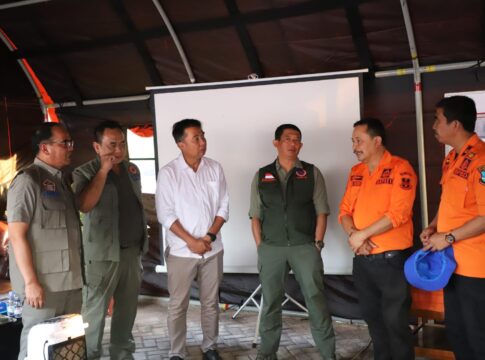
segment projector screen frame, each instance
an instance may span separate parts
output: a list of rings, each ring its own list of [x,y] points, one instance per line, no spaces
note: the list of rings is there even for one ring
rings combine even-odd
[[[210,83],[154,87],[146,87],[150,92],[150,106],[153,116],[156,173],[157,179],[160,166],[165,164],[159,164],[159,144],[155,106],[155,96],[158,94],[168,93],[187,92],[245,87],[272,85],[292,83],[298,83],[354,77],[358,79],[359,107],[359,119],[363,111],[363,73],[367,73],[366,69],[352,71],[308,75],[246,80]],[[159,231],[160,251],[160,255],[161,265],[156,267],[158,272],[166,272],[166,267],[164,258],[165,242],[164,237],[165,229],[159,224],[161,231]],[[340,272],[330,272],[333,274],[341,274],[346,275],[351,274],[351,266]],[[250,271],[224,271],[232,273],[257,273],[257,268]],[[335,214],[339,210],[334,207],[330,210]],[[346,176],[350,170],[350,167],[356,163],[356,160],[348,167]],[[351,152],[350,141],[349,142],[348,151]],[[349,140],[350,138],[351,128],[349,128]],[[269,145],[272,139],[267,139]],[[248,218],[248,228],[251,226]],[[256,249],[254,249],[254,256],[256,256]],[[203,123],[205,119],[200,119]],[[252,169],[256,172],[257,168]],[[260,164],[261,167],[266,164]],[[305,137],[304,131],[302,136]],[[214,158],[217,162],[219,159]],[[171,143],[175,147],[175,143]],[[306,160],[303,156],[302,160]],[[346,181],[346,178],[341,180]],[[327,192],[329,191],[327,185]]]

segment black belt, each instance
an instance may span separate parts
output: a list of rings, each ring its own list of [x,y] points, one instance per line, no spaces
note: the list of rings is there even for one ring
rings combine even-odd
[[[386,259],[393,258],[394,256],[402,254],[404,252],[401,250],[391,250],[393,251],[388,251],[380,253],[375,254],[363,255],[356,255],[356,257],[364,258],[370,260],[382,259]]]

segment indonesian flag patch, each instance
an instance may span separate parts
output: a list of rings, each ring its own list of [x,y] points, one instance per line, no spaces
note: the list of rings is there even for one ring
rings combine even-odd
[[[263,182],[275,182],[276,180],[275,176],[272,173],[268,172],[266,173],[265,173],[263,178],[262,181]]]

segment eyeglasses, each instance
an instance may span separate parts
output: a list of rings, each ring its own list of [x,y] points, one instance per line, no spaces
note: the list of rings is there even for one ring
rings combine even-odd
[[[74,140],[70,139],[65,139],[67,140],[58,141],[54,141],[44,142],[42,143],[49,144],[58,144],[66,148],[71,148],[71,150],[74,146]]]

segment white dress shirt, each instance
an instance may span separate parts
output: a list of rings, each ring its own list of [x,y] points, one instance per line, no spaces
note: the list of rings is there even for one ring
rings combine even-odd
[[[188,165],[181,154],[159,170],[155,200],[158,220],[166,230],[166,240],[172,256],[199,258],[203,257],[193,252],[188,248],[187,243],[169,230],[173,223],[178,220],[185,230],[195,238],[199,238],[206,235],[216,216],[223,217],[227,222],[229,213],[229,198],[223,170],[219,163],[207,157],[203,157],[196,172]],[[216,241],[212,242],[212,250],[204,254],[204,257],[209,257],[223,250],[220,232],[218,232]]]

